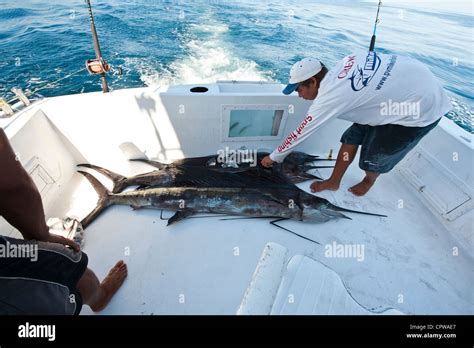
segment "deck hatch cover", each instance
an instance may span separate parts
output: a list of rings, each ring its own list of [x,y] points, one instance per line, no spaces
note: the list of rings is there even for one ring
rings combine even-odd
[[[432,206],[440,214],[444,216],[450,221],[463,214],[451,214],[456,210],[470,201],[471,197],[462,186],[464,186],[455,178],[448,175],[447,169],[443,167],[435,161],[429,158],[420,151],[416,151],[407,158],[405,163],[398,171],[407,178],[408,182],[416,188],[420,193]]]
[[[41,164],[38,157],[33,157],[25,166],[25,168],[30,175],[32,179],[37,187],[39,192],[43,195],[51,188],[55,181],[48,172]]]

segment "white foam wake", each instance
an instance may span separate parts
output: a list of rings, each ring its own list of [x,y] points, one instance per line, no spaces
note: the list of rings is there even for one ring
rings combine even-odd
[[[188,55],[178,59],[166,67],[162,65],[157,66],[151,60],[144,60],[132,59],[128,62],[134,64],[140,75],[141,79],[147,86],[181,84],[204,83],[212,83],[218,80],[272,81],[272,73],[268,71],[261,71],[255,61],[239,58],[232,46],[225,41],[225,36],[229,29],[227,25],[215,22],[204,24],[194,24],[190,26],[189,32],[183,44]]]

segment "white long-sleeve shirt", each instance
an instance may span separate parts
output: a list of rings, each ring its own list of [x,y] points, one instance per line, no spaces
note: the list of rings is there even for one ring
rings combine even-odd
[[[412,58],[398,55],[391,55],[365,51],[359,51],[345,57],[332,69],[328,72],[322,81],[316,98],[311,105],[305,118],[297,128],[289,134],[279,146],[269,155],[273,161],[280,162],[302,142],[332,117],[336,117],[355,123],[374,126],[389,124],[395,124],[411,127],[421,127],[431,124],[451,109],[451,104],[439,81],[424,64]]]

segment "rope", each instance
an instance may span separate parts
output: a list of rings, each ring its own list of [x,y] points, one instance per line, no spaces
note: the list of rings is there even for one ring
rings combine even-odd
[[[23,93],[26,95],[24,96],[30,96],[41,90],[48,88],[49,86],[68,78],[81,72],[84,70],[86,70],[85,66],[84,68],[82,68],[61,78],[51,82],[49,82],[45,85],[32,91],[27,92]],[[15,97],[7,101],[8,104],[10,104],[15,101],[20,99],[16,95]]]
[[[28,97],[36,93],[41,90],[45,89],[56,83],[66,79],[79,73],[85,70],[88,70],[84,67],[80,69],[67,75],[60,78],[54,81],[46,83],[45,85],[36,89],[32,91],[25,92],[24,94]],[[20,99],[16,96],[6,102],[11,105],[12,105],[12,101],[13,102]],[[120,53],[116,53],[111,56],[112,59],[116,57]]]

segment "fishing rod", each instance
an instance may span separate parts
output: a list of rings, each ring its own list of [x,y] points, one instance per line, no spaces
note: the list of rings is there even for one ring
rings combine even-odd
[[[96,55],[96,59],[86,60],[86,67],[90,74],[100,74],[101,78],[102,89],[104,93],[110,92],[109,90],[106,78],[106,72],[110,70],[110,66],[106,63],[102,56],[96,29],[91,6],[90,0],[85,0],[88,7],[89,17],[90,21],[93,40],[94,48]]]
[[[379,0],[377,12],[375,21],[373,34],[371,39],[369,51],[373,51],[374,49],[376,37],[376,32],[377,24],[379,21],[379,15],[380,7],[382,3],[381,0]]]

